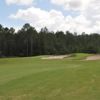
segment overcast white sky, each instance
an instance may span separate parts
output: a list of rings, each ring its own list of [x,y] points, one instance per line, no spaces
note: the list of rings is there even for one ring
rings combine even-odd
[[[88,33],[95,32],[100,33],[100,0],[0,0],[0,22],[5,26],[10,27],[12,26],[16,28],[16,29],[21,28],[21,26],[25,23],[29,23],[35,27],[36,27],[37,30],[40,30],[41,28],[46,26],[49,30],[57,31],[58,30],[66,31],[68,30],[72,32],[76,32],[80,33],[84,32]]]

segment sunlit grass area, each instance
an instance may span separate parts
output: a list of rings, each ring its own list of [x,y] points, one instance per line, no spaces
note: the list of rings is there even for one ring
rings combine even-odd
[[[91,55],[89,54],[75,54],[75,55],[69,58],[50,60],[45,60],[41,59],[42,56],[37,57],[19,58],[6,58],[0,59],[0,100],[100,100],[100,61],[88,61],[84,60],[85,58],[86,57]]]

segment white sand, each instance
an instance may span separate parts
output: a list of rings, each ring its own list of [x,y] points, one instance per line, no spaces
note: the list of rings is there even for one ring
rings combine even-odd
[[[95,56],[90,56],[85,59],[87,60],[100,60],[100,55],[93,55]]]
[[[40,59],[63,59],[69,57],[71,55],[60,55],[58,56],[51,56],[43,57]]]

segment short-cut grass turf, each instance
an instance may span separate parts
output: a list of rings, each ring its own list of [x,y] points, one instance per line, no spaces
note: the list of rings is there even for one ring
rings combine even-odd
[[[88,56],[88,54],[76,54],[76,56],[73,56],[69,59],[66,58],[61,60],[42,60],[41,57],[20,58],[6,58],[0,59],[0,100],[100,100],[100,61],[89,61],[81,60],[84,58]]]

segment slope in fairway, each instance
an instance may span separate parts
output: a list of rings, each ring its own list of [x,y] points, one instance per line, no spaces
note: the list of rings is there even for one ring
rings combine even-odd
[[[84,55],[82,53],[80,56],[79,54],[76,58],[70,59],[50,60],[44,60],[40,59],[41,57],[20,58],[0,59],[0,100],[100,100],[100,61],[88,61],[78,60],[82,57],[84,57]]]

